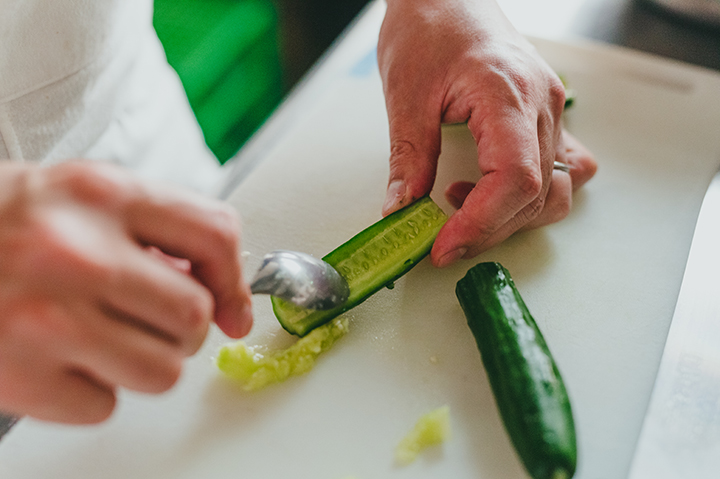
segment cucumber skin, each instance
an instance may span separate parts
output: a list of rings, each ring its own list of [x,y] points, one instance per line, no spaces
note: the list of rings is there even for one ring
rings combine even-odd
[[[274,313],[283,328],[290,333],[302,337],[309,333],[313,329],[322,325],[359,304],[384,287],[391,288],[393,283],[405,274],[429,254],[437,234],[446,221],[447,216],[434,202],[429,196],[425,196],[408,206],[391,214],[368,227],[322,258],[326,262],[335,267],[363,245],[375,238],[387,229],[389,225],[403,221],[418,211],[429,210],[437,217],[432,218],[430,229],[424,232],[424,238],[411,254],[405,255],[402,263],[397,264],[382,277],[373,278],[372,284],[358,289],[352,279],[347,277],[341,268],[337,271],[347,279],[350,287],[350,297],[343,305],[331,310],[309,312],[276,297],[270,297]],[[300,322],[290,323],[287,318],[294,312],[299,312],[307,316]]]
[[[561,376],[542,335],[519,293],[508,271],[498,263],[480,263],[469,270],[465,277],[457,283],[456,293],[476,342],[505,427],[520,458],[529,474],[535,479],[553,479],[557,477],[572,477],[576,469],[577,451],[576,435],[570,401]]]

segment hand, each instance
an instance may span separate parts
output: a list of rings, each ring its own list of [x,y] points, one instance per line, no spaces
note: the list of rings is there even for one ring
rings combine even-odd
[[[183,359],[199,350],[212,319],[229,335],[237,338],[247,333],[252,323],[249,289],[242,280],[239,247],[239,221],[228,206],[186,192],[152,187],[109,165],[84,162],[73,162],[47,168],[13,164],[0,165],[0,411],[17,415],[28,415],[44,420],[70,423],[93,423],[108,418],[114,407],[117,387],[152,393],[166,391],[180,376]]]
[[[536,228],[562,220],[569,214],[572,204],[572,196],[566,193],[569,191],[574,192],[590,180],[596,171],[597,165],[590,151],[585,148],[577,139],[564,129],[562,135],[564,155],[558,155],[557,160],[567,165],[570,169],[569,173],[554,169],[552,176],[552,185],[546,197],[543,212],[518,230],[523,231]],[[455,209],[460,209],[468,195],[477,184],[470,182],[459,181],[448,186],[445,192],[446,199]]]
[[[562,219],[569,212],[572,191],[594,175],[597,166],[591,155],[575,140],[569,139],[573,154],[568,157],[561,121],[564,104],[564,87],[557,76],[523,37],[514,30],[493,0],[388,0],[388,9],[380,32],[378,56],[389,118],[391,147],[389,184],[383,213],[387,215],[429,193],[433,187],[440,150],[440,127],[442,123],[467,123],[476,141],[481,179],[475,184],[460,182],[449,186],[446,195],[451,204],[459,208],[440,231],[431,252],[431,259],[436,266],[445,266],[462,257],[470,258],[495,245],[520,229],[540,226]],[[554,161],[571,162],[570,174],[553,170]]]

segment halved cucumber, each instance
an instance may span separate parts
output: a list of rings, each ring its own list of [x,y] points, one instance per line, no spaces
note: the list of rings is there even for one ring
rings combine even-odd
[[[289,332],[302,337],[310,331],[357,305],[382,288],[389,285],[408,271],[429,253],[435,238],[440,229],[447,220],[447,215],[428,197],[424,197],[416,202],[390,215],[367,228],[327,255],[322,259],[333,266],[347,280],[350,290],[349,298],[344,304],[334,309],[324,311],[303,309],[277,297],[272,297],[273,310],[281,325]]]

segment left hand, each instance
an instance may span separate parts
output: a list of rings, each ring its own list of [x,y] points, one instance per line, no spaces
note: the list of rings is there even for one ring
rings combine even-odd
[[[439,233],[431,253],[431,259],[436,266],[445,266],[462,257],[470,258],[495,245],[520,229],[540,226],[562,219],[569,211],[572,191],[593,176],[597,165],[589,153],[574,139],[570,174],[553,170],[554,161],[568,162],[561,119],[565,97],[564,87],[555,73],[540,57],[532,45],[509,24],[494,0],[388,0],[388,9],[381,29],[378,47],[378,60],[384,88],[390,128],[391,155],[388,190],[383,212],[387,215],[429,193],[434,183],[440,147],[441,124],[466,122],[476,141],[481,179],[475,184],[460,182],[451,185],[446,192],[449,202],[459,208]]]

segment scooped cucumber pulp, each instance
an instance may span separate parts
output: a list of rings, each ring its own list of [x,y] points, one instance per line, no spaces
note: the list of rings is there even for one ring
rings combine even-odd
[[[219,352],[216,361],[218,368],[226,375],[240,382],[245,390],[252,391],[260,389],[271,384],[281,382],[292,376],[303,374],[311,370],[315,364],[317,357],[331,348],[337,340],[344,336],[348,330],[348,323],[347,318],[334,318],[336,319],[316,329],[306,336],[300,339],[287,349],[267,352],[263,352],[254,347],[246,345],[242,340],[222,347]]]
[[[395,451],[396,460],[402,465],[406,465],[414,461],[423,450],[429,447],[443,443],[450,435],[449,406],[446,405],[424,414],[417,422],[414,427],[401,441],[398,445]]]
[[[480,263],[472,268],[457,284],[456,293],[476,341],[502,420],[519,457],[533,479],[569,479],[575,473],[577,452],[575,427],[569,398],[562,378],[543,336],[518,291],[508,271],[498,263]]]
[[[384,218],[361,232],[322,259],[334,267],[348,282],[350,293],[347,301],[336,308],[324,311],[303,309],[277,297],[272,297],[273,310],[280,323],[288,332],[302,337],[310,331],[354,307],[385,286],[389,285],[407,272],[428,254],[440,229],[447,220],[447,215],[427,196]]]

